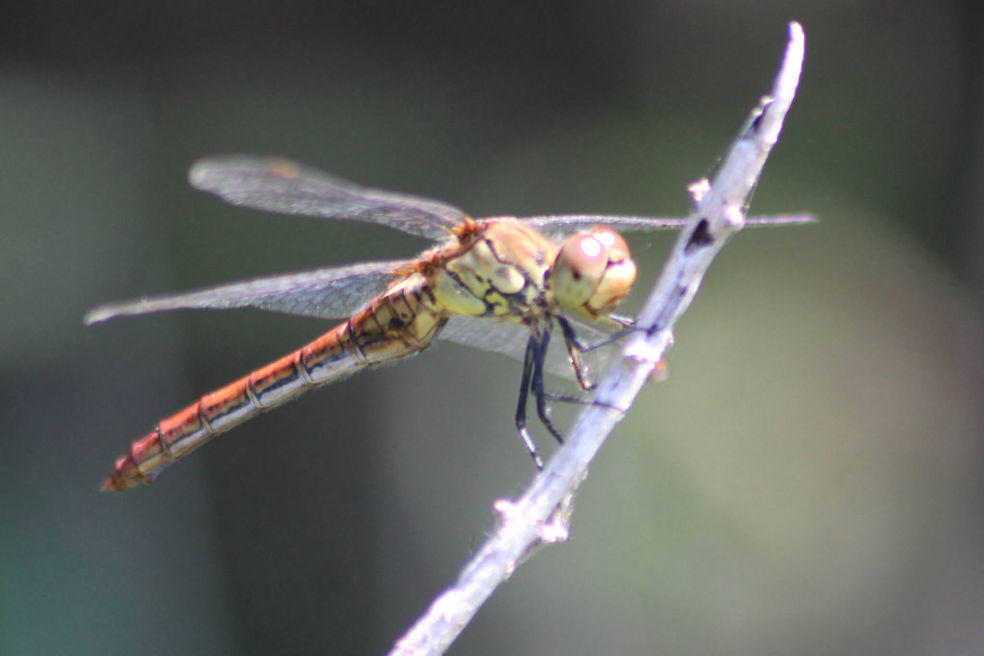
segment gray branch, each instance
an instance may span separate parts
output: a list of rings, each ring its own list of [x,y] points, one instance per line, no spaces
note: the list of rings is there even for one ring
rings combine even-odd
[[[789,25],[789,43],[771,95],[762,99],[724,159],[713,182],[692,187],[696,208],[674,246],[663,273],[639,317],[639,331],[627,340],[620,358],[600,381],[595,400],[578,418],[565,444],[517,501],[498,500],[499,526],[463,569],[457,581],[434,600],[426,612],[396,644],[390,654],[419,656],[443,653],[498,586],[507,579],[535,546],[565,540],[574,493],[587,474],[587,467],[612,429],[623,417],[671,343],[674,324],[690,304],[709,265],[731,235],[743,228],[745,207],[773,145],[777,142],[782,123],[795,95],[804,56],[804,35],[799,23]]]

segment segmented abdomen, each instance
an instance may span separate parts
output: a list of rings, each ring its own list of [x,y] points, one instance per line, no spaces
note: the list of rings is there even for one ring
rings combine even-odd
[[[183,410],[163,419],[151,433],[133,443],[129,453],[117,460],[113,474],[104,483],[101,489],[122,491],[143,483],[151,483],[164,467],[197,449],[216,435],[240,424],[261,412],[280,405],[310,388],[334,382],[365,367],[418,353],[425,348],[446,320],[421,304],[421,286],[402,284],[388,291],[347,321],[303,347],[200,399]]]

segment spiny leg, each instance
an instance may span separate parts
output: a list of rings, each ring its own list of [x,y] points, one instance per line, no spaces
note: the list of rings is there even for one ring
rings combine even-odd
[[[539,340],[536,335],[531,335],[527,345],[523,363],[523,370],[515,419],[520,438],[533,460],[538,470],[543,470],[543,462],[536,450],[535,444],[526,424],[526,412],[527,398],[530,392],[530,385],[537,359]]]

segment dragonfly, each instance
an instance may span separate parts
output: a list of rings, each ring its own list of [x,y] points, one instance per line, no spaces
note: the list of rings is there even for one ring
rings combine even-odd
[[[585,354],[611,339],[611,329],[631,327],[631,321],[613,312],[635,283],[637,269],[620,231],[667,229],[685,225],[685,219],[591,215],[474,218],[451,203],[364,187],[286,159],[238,155],[201,159],[190,168],[189,184],[235,205],[277,213],[378,224],[436,242],[415,258],[361,263],[246,280],[195,291],[110,303],[91,309],[83,320],[89,325],[120,317],[184,309],[251,308],[344,321],[308,344],[201,398],[160,422],[118,459],[102,490],[123,491],[155,480],[165,467],[263,411],[277,407],[309,389],[335,382],[360,370],[422,353],[437,338],[515,357],[522,362],[521,386],[514,424],[537,469],[544,466],[527,425],[527,400],[533,397],[539,419],[561,444],[564,438],[549,419],[548,401],[587,401],[545,392],[544,375],[551,372],[576,381],[583,390],[592,389]],[[752,224],[796,223],[797,217],[760,217],[747,220]],[[564,349],[549,349],[554,327],[559,327]]]

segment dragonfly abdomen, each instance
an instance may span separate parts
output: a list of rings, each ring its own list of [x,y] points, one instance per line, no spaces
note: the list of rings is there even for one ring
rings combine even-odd
[[[142,483],[151,483],[164,467],[196,450],[218,434],[237,426],[261,412],[281,405],[308,389],[334,382],[367,367],[416,354],[425,349],[446,320],[442,315],[426,308],[420,302],[420,285],[402,285],[386,292],[345,322],[303,347],[214,392],[202,396],[197,402],[161,421],[151,433],[133,443],[129,454],[117,459],[112,476],[103,483],[103,490],[123,491]]]

